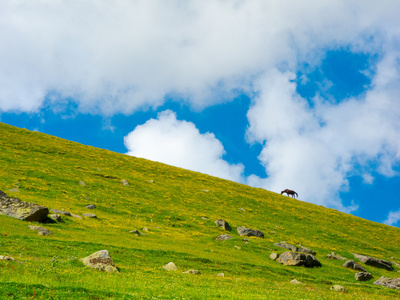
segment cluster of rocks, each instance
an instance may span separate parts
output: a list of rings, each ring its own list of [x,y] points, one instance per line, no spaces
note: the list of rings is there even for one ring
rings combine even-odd
[[[237,233],[241,236],[247,236],[251,237],[251,236],[255,237],[264,238],[264,233],[259,230],[248,228],[244,226],[239,226],[241,227],[237,227]],[[219,219],[215,221],[215,224],[219,227],[227,231],[232,231],[232,227],[230,226],[228,222],[223,219]],[[232,236],[227,234],[221,234],[215,238],[215,240],[220,241],[222,241],[227,240],[232,238]],[[247,238],[245,242],[248,242]]]

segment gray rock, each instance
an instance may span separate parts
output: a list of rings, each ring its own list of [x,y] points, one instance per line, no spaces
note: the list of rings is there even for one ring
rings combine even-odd
[[[54,233],[49,230],[40,226],[28,225],[29,229],[33,230],[38,232],[39,235],[54,235],[52,234]]]
[[[376,258],[358,254],[354,254],[353,252],[354,257],[356,258],[365,264],[371,266],[384,269],[389,271],[393,271],[394,269],[391,262],[389,261],[384,260]]]
[[[61,219],[61,215],[57,214],[52,214],[48,216],[50,217],[50,218],[58,222],[59,222],[63,219]]]
[[[140,236],[142,234],[137,230],[133,230],[129,231],[129,232],[137,236]]]
[[[356,261],[351,260],[347,260],[343,265],[343,267],[358,271],[365,272],[367,272],[367,270],[360,265],[355,262]]]
[[[222,234],[215,238],[216,241],[223,241],[227,240],[232,239],[232,236],[231,236],[227,234]]]
[[[280,256],[278,254],[274,252],[274,254],[273,252],[270,256],[269,255],[270,259],[275,260]]]
[[[63,211],[56,209],[51,209],[51,213],[52,212],[56,214],[66,215],[67,216],[71,216],[71,213],[67,211]]]
[[[7,191],[13,192],[17,192],[17,193],[21,191],[17,188],[12,188],[14,189],[10,189]]]
[[[83,219],[83,217],[79,215],[73,214],[71,214],[72,217],[80,219]]]
[[[97,207],[93,204],[88,204],[90,205],[85,206],[85,208],[90,209],[94,209]]]
[[[225,277],[225,274],[223,273],[218,273],[217,276],[220,277]]]
[[[240,236],[253,236],[257,237],[264,238],[264,234],[259,230],[249,229],[251,228],[247,228],[244,226],[242,226],[237,228],[237,231]]]
[[[41,206],[35,203],[31,203],[25,202],[17,198],[12,198],[6,196],[0,197],[0,214],[26,221],[37,222],[46,222],[49,211],[47,207]]]
[[[146,227],[144,227],[143,230],[144,231],[148,232],[150,230]]]
[[[83,213],[82,215],[83,217],[92,218],[97,218],[97,216],[95,214],[91,213]]]
[[[83,186],[87,186],[86,185],[83,181],[79,181],[79,185]]]
[[[333,252],[332,253],[327,255],[328,260],[329,259],[340,260],[347,260],[346,258],[336,254]]]
[[[93,268],[97,270],[106,272],[113,273],[119,272],[114,263],[108,251],[106,250],[101,250],[99,251],[94,253],[82,259],[83,264],[91,268]]]
[[[6,256],[0,255],[0,260],[3,260],[14,261],[14,258],[10,257],[11,256]]]
[[[283,248],[296,252],[298,251],[298,247],[295,246],[287,243],[283,241],[282,243],[282,241],[279,243],[274,243],[275,246]]]
[[[345,293],[346,291],[344,287],[340,285],[335,285],[331,287],[330,290],[337,292],[341,292]]]
[[[201,273],[197,270],[192,269],[184,272],[183,273],[196,275],[200,275]]]
[[[358,281],[367,281],[373,278],[372,274],[368,272],[360,272],[355,274],[355,279]]]
[[[223,230],[231,231],[232,229],[230,225],[223,219],[219,219],[215,221],[215,224],[219,227],[225,229]]]
[[[168,264],[163,266],[164,269],[170,271],[174,271],[178,270],[177,266],[172,262],[168,263]]]
[[[296,279],[292,279],[294,280],[290,281],[291,284],[299,285],[303,284],[301,282]]]
[[[290,266],[296,266],[315,267],[319,267],[323,266],[321,264],[313,255],[289,251],[281,254],[276,260],[282,264]]]
[[[6,193],[0,190],[0,198],[5,197],[7,197]]]
[[[382,276],[382,277],[378,279],[378,280],[374,282],[374,285],[378,285],[386,287],[400,290],[400,278],[389,278]]]
[[[122,182],[123,185],[125,186],[129,186],[129,184],[127,180],[123,179]]]
[[[299,247],[297,251],[300,252],[302,252],[307,254],[316,255],[316,252],[301,245],[299,245]]]

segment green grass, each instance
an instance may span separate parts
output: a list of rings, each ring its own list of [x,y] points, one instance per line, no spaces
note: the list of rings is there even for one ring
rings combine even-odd
[[[16,261],[0,261],[0,295],[5,299],[339,299],[398,299],[400,291],[372,285],[380,276],[400,277],[398,271],[391,272],[362,265],[374,275],[374,280],[358,283],[354,278],[355,272],[342,267],[343,261],[332,261],[325,256],[333,251],[352,260],[354,252],[384,259],[396,258],[400,261],[400,229],[372,222],[330,209],[289,198],[261,189],[257,189],[198,173],[75,143],[39,133],[16,128],[0,123],[0,190],[26,201],[78,214],[94,212],[99,219],[63,217],[63,222],[43,225],[54,232],[54,236],[40,236],[27,228],[29,223],[0,215],[0,254],[14,257]],[[272,244],[281,241],[303,245],[317,252],[316,258],[322,263],[322,267],[312,269],[284,266],[268,258],[272,252],[285,252]],[[115,274],[102,273],[85,267],[78,259],[103,249],[108,249],[120,273]],[[265,235],[264,239],[250,238],[247,245],[235,231],[239,225],[261,230]],[[225,232],[213,223],[218,218],[224,218],[233,228],[231,241],[217,242],[213,238]],[[329,290],[335,284],[343,285],[349,292],[339,294]],[[167,271],[161,267],[172,261],[178,266],[179,272]],[[188,269],[198,269],[202,275],[181,274]],[[145,235],[138,237],[128,232],[136,228]],[[89,202],[97,205],[95,211],[84,208]],[[294,286],[289,283],[294,278],[305,284]],[[127,179],[129,186],[122,186],[121,179]],[[17,187],[21,192],[8,192]],[[216,277],[222,271],[226,277]],[[78,181],[84,181],[86,185],[80,186]]]

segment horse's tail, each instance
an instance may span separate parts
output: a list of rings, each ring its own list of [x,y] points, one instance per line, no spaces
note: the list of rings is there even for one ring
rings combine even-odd
[[[295,191],[294,193],[296,196],[297,198],[298,196],[298,195]]]

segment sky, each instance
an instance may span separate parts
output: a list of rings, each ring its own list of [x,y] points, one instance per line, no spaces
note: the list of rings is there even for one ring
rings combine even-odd
[[[0,7],[0,122],[45,133],[81,143],[192,170],[279,193],[286,188],[296,190],[300,200],[332,208],[373,221],[400,227],[400,17],[400,0],[342,0],[268,1],[246,0],[159,1],[101,0],[2,0]]]

